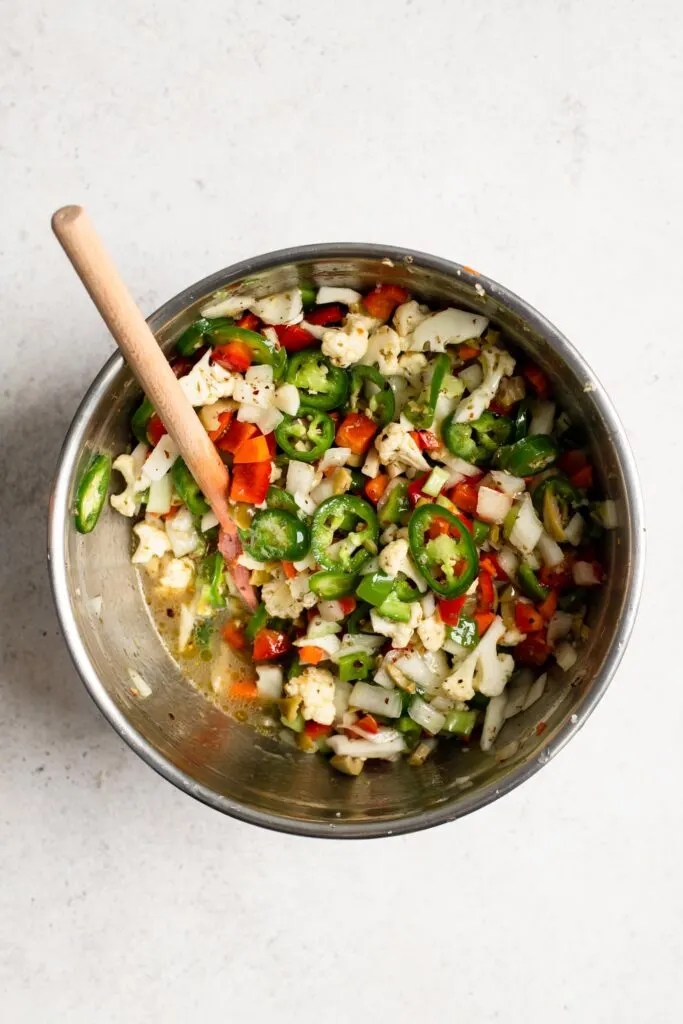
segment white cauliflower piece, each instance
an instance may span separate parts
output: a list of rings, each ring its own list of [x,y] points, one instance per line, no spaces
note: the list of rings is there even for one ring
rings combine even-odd
[[[253,296],[245,295],[228,295],[224,292],[219,291],[215,293],[207,304],[200,309],[200,315],[207,318],[230,317],[234,317],[239,315],[249,308],[255,300]]]
[[[170,559],[159,581],[159,588],[162,589],[181,591],[188,589],[192,582],[194,574],[194,564],[188,557]]]
[[[441,650],[446,640],[446,625],[436,613],[424,619],[418,626],[417,631],[419,636],[426,650],[432,652]]]
[[[300,289],[298,287],[287,291],[277,293],[254,302],[250,306],[250,311],[260,318],[265,324],[290,324],[300,321],[303,316],[303,307]]]
[[[165,521],[166,533],[175,557],[181,558],[194,552],[200,543],[200,538],[194,526],[192,514],[186,506],[181,506],[177,513]]]
[[[302,674],[291,679],[285,685],[285,691],[289,697],[302,697],[302,714],[305,720],[311,720],[323,725],[331,725],[335,717],[335,678],[329,671],[315,667],[308,667]]]
[[[321,350],[335,365],[344,368],[362,360],[366,353],[369,341],[367,318],[356,314],[350,314],[346,317],[343,328],[330,328],[324,332],[322,341]]]
[[[427,591],[427,583],[421,575],[410,554],[408,541],[402,537],[391,541],[383,548],[379,555],[379,565],[384,572],[394,577],[401,572],[415,582],[421,592]]]
[[[428,316],[427,307],[421,307],[416,300],[412,300],[398,306],[395,311],[393,317],[393,322],[397,332],[403,339],[414,332],[416,327]]]
[[[126,517],[133,517],[138,510],[140,502],[139,495],[149,487],[150,481],[144,473],[143,468],[149,449],[147,445],[139,443],[131,454],[118,455],[111,467],[123,476],[126,486],[123,491],[110,497],[110,502],[113,508]]]
[[[484,378],[481,384],[474,390],[458,405],[454,417],[454,422],[465,422],[477,419],[485,412],[495,395],[503,377],[512,375],[515,367],[515,360],[508,352],[486,345],[481,352],[480,359],[482,363],[484,374]]]
[[[393,465],[425,471],[429,470],[429,466],[415,441],[404,427],[397,423],[389,423],[375,439],[375,445],[381,462],[386,466]]]
[[[305,608],[313,607],[317,602],[317,597],[309,588],[307,575],[300,573],[291,580],[287,579],[283,573],[278,572],[271,580],[262,586],[261,596],[270,617],[296,619]]]
[[[374,632],[392,639],[392,646],[399,648],[407,647],[410,643],[415,629],[422,620],[423,614],[420,602],[410,602],[408,606],[411,613],[411,617],[408,623],[400,623],[384,618],[372,607],[370,614],[372,627]]]
[[[142,522],[133,526],[133,532],[138,538],[139,542],[131,561],[136,564],[146,564],[153,558],[163,556],[171,547],[170,541],[164,529],[146,522]]]
[[[422,382],[422,376],[426,369],[428,364],[427,357],[420,353],[407,353],[401,356],[398,361],[398,372],[407,378],[410,384],[414,386],[420,386]]]
[[[190,403],[195,407],[210,405],[222,398],[228,398],[232,397],[236,382],[243,380],[240,374],[234,373],[211,361],[211,349],[209,349],[193,367],[191,371],[179,380],[181,388]]]
[[[399,358],[401,351],[401,343],[398,334],[390,327],[385,325],[378,328],[370,335],[367,350],[361,361],[364,364],[369,365],[376,364],[381,374],[386,376],[400,373]]]
[[[443,690],[450,697],[466,701],[472,699],[476,690],[487,696],[494,697],[502,693],[514,670],[514,658],[508,654],[498,654],[496,645],[506,631],[502,618],[497,616],[475,648],[456,668],[443,684]]]
[[[414,329],[411,348],[417,351],[445,352],[447,346],[480,337],[488,327],[489,318],[458,309],[448,308],[425,318]]]

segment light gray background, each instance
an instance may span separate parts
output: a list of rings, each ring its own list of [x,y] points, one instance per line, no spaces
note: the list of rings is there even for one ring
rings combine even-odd
[[[681,374],[682,15],[679,0],[503,0],[499,2],[191,2],[5,0],[0,5],[1,405],[2,665],[0,716],[0,1017],[9,1022],[177,1022],[249,1018],[306,1024],[352,1021],[665,1022],[682,1019],[681,748]],[[288,244],[327,240],[381,241],[420,248],[473,265],[525,296],[560,326],[583,352],[616,401],[639,460],[649,517],[648,579],[639,623],[616,679],[595,715],[562,755],[520,790],[466,820],[417,836],[362,844],[338,844],[277,836],[225,819],[172,789],[129,752],[95,711],[68,661],[52,610],[45,569],[45,510],[57,451],[77,402],[113,346],[48,230],[51,211],[68,201],[86,204],[146,313],[197,278],[243,257]]]

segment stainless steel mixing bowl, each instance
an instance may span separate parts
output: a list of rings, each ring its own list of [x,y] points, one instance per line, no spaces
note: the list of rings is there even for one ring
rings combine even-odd
[[[92,698],[122,738],[151,766],[181,789],[218,810],[253,823],[293,833],[323,837],[368,837],[410,832],[456,818],[489,803],[530,777],[581,727],[605,691],[617,667],[634,622],[643,573],[644,532],[639,484],[624,431],[604,390],[581,357],[557,329],[521,299],[494,282],[462,266],[418,252],[365,244],[325,244],[282,250],[234,265],[188,288],[159,309],[148,322],[167,349],[211,293],[227,285],[261,296],[306,280],[367,290],[379,280],[399,283],[426,301],[457,304],[490,316],[549,374],[559,398],[573,416],[587,425],[601,485],[618,506],[619,527],[609,535],[607,585],[598,592],[590,617],[592,633],[573,670],[565,675],[554,668],[545,697],[525,713],[508,722],[498,740],[496,756],[460,752],[447,743],[419,770],[402,763],[373,767],[354,779],[333,773],[321,758],[286,748],[227,717],[188,685],[156,634],[130,560],[130,521],[107,508],[93,534],[83,537],[73,528],[71,511],[76,483],[93,450],[121,452],[129,442],[129,416],[141,393],[119,354],[112,357],[92,384],[75,417],[62,450],[50,506],[49,559],[56,606],[71,656]],[[130,669],[139,673],[152,690],[145,700],[133,694]],[[102,595],[101,619],[90,601]]]

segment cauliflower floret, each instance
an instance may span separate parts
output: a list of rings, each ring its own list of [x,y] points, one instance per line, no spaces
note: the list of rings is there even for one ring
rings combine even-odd
[[[395,327],[399,335],[404,338],[412,333],[418,325],[428,316],[427,307],[421,307],[416,300],[411,300],[398,306],[394,312],[393,321]]]
[[[182,591],[186,590],[192,582],[194,574],[194,564],[188,557],[181,558],[171,558],[165,568],[164,573],[159,581],[159,588],[164,589]]]
[[[178,381],[189,402],[196,407],[212,404],[222,398],[228,398],[232,397],[236,383],[243,379],[239,374],[230,372],[218,364],[211,361],[211,349],[209,349],[199,361],[195,364],[190,372]]]
[[[411,385],[416,386],[420,386],[422,381],[422,376],[427,367],[428,363],[427,357],[420,353],[407,353],[399,357],[398,361],[399,367],[397,372],[405,376]]]
[[[135,515],[139,507],[140,501],[139,495],[149,487],[150,481],[144,473],[143,468],[147,454],[149,450],[148,446],[140,443],[131,454],[119,455],[113,463],[113,469],[121,473],[124,479],[126,486],[123,491],[110,497],[110,501],[113,508],[126,517],[131,517]]]
[[[322,351],[335,365],[344,368],[362,360],[367,350],[369,341],[367,318],[356,314],[348,314],[342,328],[330,328],[324,332],[321,347]]]
[[[391,541],[383,548],[379,555],[379,564],[381,569],[389,575],[395,577],[400,571],[415,582],[419,590],[423,592],[427,590],[427,584],[414,563],[409,552],[409,545],[407,539],[399,538]]]
[[[501,617],[497,616],[475,648],[456,668],[443,684],[443,689],[448,696],[461,700],[469,700],[475,695],[475,689],[487,696],[494,697],[502,693],[514,670],[514,658],[508,654],[498,654],[496,645],[505,633],[505,626]]]
[[[138,564],[148,563],[152,558],[163,556],[171,547],[170,541],[164,529],[142,521],[134,526],[133,531],[139,539],[138,547],[132,557],[132,562]]]
[[[483,365],[484,377],[483,382],[459,404],[454,415],[454,422],[465,422],[477,419],[485,412],[495,395],[503,377],[512,375],[515,367],[515,359],[507,352],[493,347],[487,346],[482,349],[480,358]]]
[[[300,675],[293,678],[286,683],[285,691],[289,697],[301,697],[303,702],[301,711],[305,720],[312,720],[323,725],[331,725],[335,717],[335,681],[333,675],[329,671],[315,667],[309,667]]]
[[[317,597],[309,588],[307,575],[301,572],[291,580],[286,578],[283,573],[278,572],[271,580],[262,586],[261,596],[270,617],[296,619],[305,608],[313,607],[317,602]]]
[[[411,348],[417,351],[445,352],[447,346],[480,337],[488,326],[488,318],[466,311],[453,308],[449,308],[424,318],[414,330]]]
[[[291,290],[271,295],[252,303],[248,308],[266,324],[290,324],[300,321],[303,316],[303,307],[300,289],[298,287]]]
[[[361,361],[365,365],[377,364],[380,373],[386,376],[400,373],[399,358],[401,350],[401,343],[398,334],[390,327],[385,325],[374,331],[370,336],[367,350]]]
[[[349,307],[359,304],[362,300],[363,296],[357,291],[350,288],[331,286],[323,286],[318,289],[316,300],[317,305],[333,303],[340,303]]]
[[[415,629],[422,620],[423,612],[419,602],[409,602],[411,616],[408,623],[400,623],[384,618],[373,608],[370,612],[372,628],[374,632],[383,635],[392,639],[392,645],[397,648],[407,647],[410,643]]]
[[[389,423],[375,439],[375,445],[381,462],[387,466],[394,465],[426,471],[430,468],[416,443],[407,430],[398,423]]]
[[[200,538],[194,526],[192,514],[187,507],[182,506],[175,515],[165,520],[166,533],[175,557],[181,558],[194,552],[200,543]]]
[[[423,620],[418,626],[417,631],[419,636],[426,650],[431,652],[440,650],[445,642],[446,638],[446,626],[436,613]]]

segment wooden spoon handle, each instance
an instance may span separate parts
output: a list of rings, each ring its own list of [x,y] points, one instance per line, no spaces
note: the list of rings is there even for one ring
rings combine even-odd
[[[187,465],[224,529],[232,527],[227,504],[228,472],[193,408],[187,399],[153,334],[110,258],[84,210],[78,206],[66,206],[53,214],[52,225],[54,232],[131,368],[169,433],[176,443]]]

